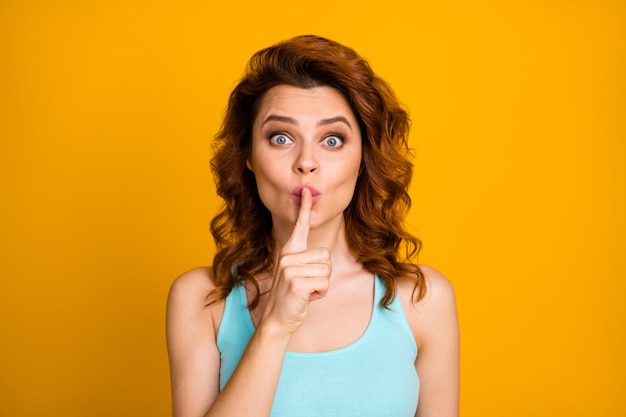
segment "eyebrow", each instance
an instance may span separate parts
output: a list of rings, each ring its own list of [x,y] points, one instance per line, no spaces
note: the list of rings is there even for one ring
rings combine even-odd
[[[291,124],[296,126],[300,125],[296,119],[290,117],[275,115],[269,115],[262,124],[265,124],[271,121],[277,121]],[[346,124],[352,131],[352,127],[346,117],[341,116],[334,117],[320,120],[317,125],[322,126],[331,124],[339,122]]]
[[[295,125],[299,125],[299,123],[294,118],[283,116],[273,115],[271,115],[267,117],[263,123],[264,124],[265,124],[271,121],[276,121],[283,122]]]
[[[338,116],[331,118],[327,119],[323,119],[318,122],[318,126],[321,126],[335,123],[340,122],[346,124],[352,131],[352,127],[347,119],[343,116]]]

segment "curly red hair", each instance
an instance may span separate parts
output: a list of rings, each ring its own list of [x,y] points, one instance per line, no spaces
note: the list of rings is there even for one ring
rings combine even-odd
[[[407,112],[402,108],[389,85],[374,74],[369,64],[352,49],[333,41],[315,36],[307,35],[296,37],[259,51],[253,55],[241,80],[231,93],[222,126],[215,139],[215,154],[211,161],[211,167],[216,181],[217,193],[224,201],[222,209],[211,221],[211,231],[217,247],[212,269],[217,299],[225,298],[238,280],[250,284],[256,289],[256,296],[250,301],[250,309],[258,304],[260,293],[255,275],[273,270],[274,251],[271,214],[261,202],[253,174],[245,167],[251,151],[252,127],[262,98],[269,89],[278,85],[289,85],[304,88],[327,86],[335,88],[345,96],[359,123],[362,134],[362,164],[353,199],[344,213],[347,239],[351,251],[367,270],[378,275],[387,287],[380,304],[387,307],[395,297],[397,277],[413,277],[418,301],[425,294],[424,275],[415,261],[421,248],[421,241],[406,231],[403,220],[411,204],[408,188],[413,170],[407,141],[410,123]]]

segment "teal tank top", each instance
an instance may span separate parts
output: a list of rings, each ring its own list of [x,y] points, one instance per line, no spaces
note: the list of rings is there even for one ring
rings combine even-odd
[[[397,296],[387,310],[379,305],[385,288],[381,280],[376,275],[374,288],[375,298],[374,309],[367,328],[363,335],[352,344],[336,350],[316,353],[286,352],[280,377],[270,417],[414,417],[418,401],[419,381],[414,364],[417,354],[417,346],[403,312],[402,306]],[[255,329],[247,305],[246,291],[242,285],[236,285],[226,299],[224,312],[217,336],[217,345],[221,356],[220,379],[220,391],[224,387],[237,365]]]

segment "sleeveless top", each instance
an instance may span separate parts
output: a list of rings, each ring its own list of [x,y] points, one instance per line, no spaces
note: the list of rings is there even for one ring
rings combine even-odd
[[[360,338],[347,346],[331,351],[308,353],[286,351],[270,417],[337,417],[414,417],[418,401],[419,381],[414,364],[417,354],[417,346],[403,312],[399,297],[395,297],[388,310],[379,305],[385,288],[383,282],[375,275],[374,294],[374,308],[367,328]],[[246,288],[237,284],[226,298],[224,312],[218,332],[217,343],[221,358],[220,375],[220,391],[224,387],[237,365],[255,329],[247,305]]]

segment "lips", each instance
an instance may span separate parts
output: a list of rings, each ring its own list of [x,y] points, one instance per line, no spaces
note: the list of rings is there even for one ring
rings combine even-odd
[[[309,185],[301,185],[294,188],[291,193],[293,199],[298,206],[301,202],[301,196],[303,188],[307,188],[310,190],[312,197],[312,207],[316,204],[319,199],[321,195],[320,191],[313,186]]]

